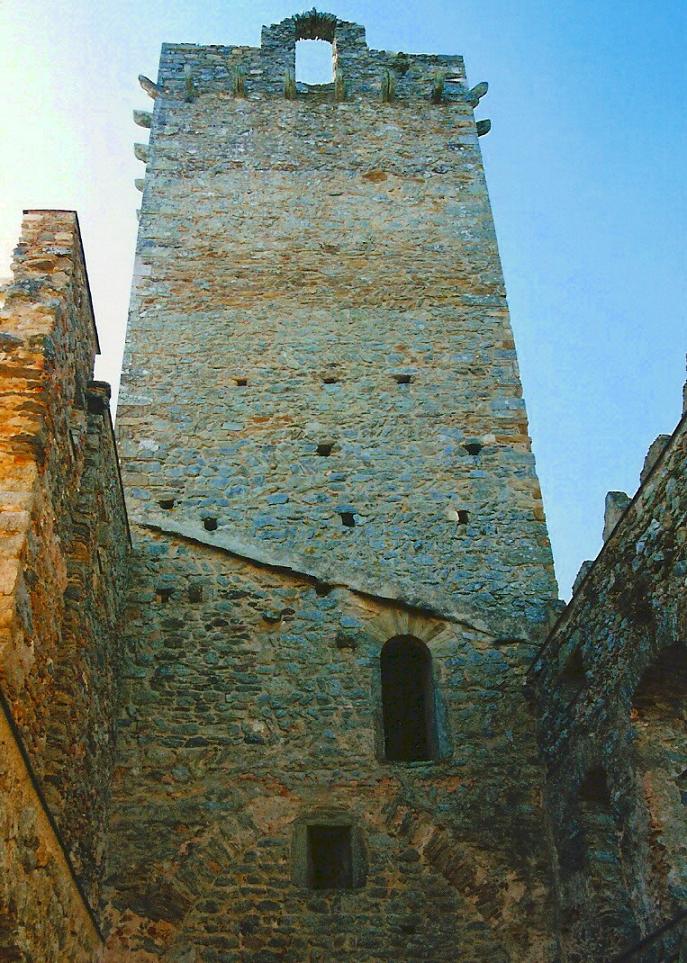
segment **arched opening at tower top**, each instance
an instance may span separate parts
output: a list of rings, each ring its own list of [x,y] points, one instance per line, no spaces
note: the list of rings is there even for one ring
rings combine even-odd
[[[312,85],[333,83],[334,72],[333,59],[333,48],[331,43],[325,40],[315,39],[301,39],[296,44],[296,81]]]

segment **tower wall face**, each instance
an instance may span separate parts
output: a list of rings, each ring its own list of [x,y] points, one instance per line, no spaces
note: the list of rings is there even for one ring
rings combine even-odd
[[[519,695],[519,677],[546,622],[555,584],[473,113],[462,81],[446,85],[442,103],[429,103],[432,75],[440,68],[463,79],[461,58],[406,57],[366,50],[362,28],[328,21],[348,99],[338,103],[333,89],[312,90],[287,101],[280,92],[302,25],[292,19],[263,32],[262,49],[164,46],[152,123],[118,422],[123,469],[137,545],[132,585],[111,878],[112,952],[197,953],[187,959],[455,959],[456,947],[473,959],[549,959],[548,900],[537,799],[538,771],[529,718]],[[428,645],[434,674],[435,758],[421,763],[385,760],[379,657],[387,639],[408,635]],[[357,889],[309,889],[304,850],[312,823],[350,827]],[[379,74],[387,66],[397,75],[395,103],[379,103]],[[231,94],[236,63],[245,63],[245,98]]]

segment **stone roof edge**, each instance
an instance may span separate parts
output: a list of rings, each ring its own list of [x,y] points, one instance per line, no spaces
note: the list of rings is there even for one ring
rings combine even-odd
[[[394,602],[402,606],[451,623],[461,625],[493,639],[499,638],[498,633],[492,632],[487,624],[458,611],[442,610],[432,603],[421,599],[412,600],[403,597],[401,589],[391,584],[374,588],[360,583],[353,579],[334,576],[329,571],[310,568],[304,560],[296,556],[281,556],[265,552],[262,547],[249,540],[211,533],[191,523],[181,524],[151,514],[144,516],[131,516],[132,524],[165,534],[178,536],[218,550],[261,566],[286,572],[350,591],[356,594],[388,602]]]

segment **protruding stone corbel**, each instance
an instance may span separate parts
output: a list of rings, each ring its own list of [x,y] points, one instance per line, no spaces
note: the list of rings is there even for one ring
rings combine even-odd
[[[285,99],[290,100],[295,100],[297,91],[295,73],[293,68],[287,68],[284,75],[284,79],[283,90]]]
[[[618,521],[630,503],[631,500],[627,493],[620,491],[609,491],[606,496],[605,501],[603,540],[605,542],[613,531]]]
[[[335,100],[338,102],[342,102],[346,100],[347,93],[344,75],[341,67],[337,66],[335,70],[334,81]]]
[[[239,65],[232,71],[232,81],[231,86],[234,97],[241,98],[246,97],[245,80],[245,70]]]
[[[445,78],[443,74],[439,74],[434,77],[431,90],[430,99],[433,104],[439,104],[443,102],[444,94]]]
[[[136,178],[134,181],[135,186],[138,191],[143,192],[144,188],[145,180],[144,178]]]
[[[164,88],[161,86],[155,83],[143,74],[138,76],[139,83],[143,90],[153,99],[155,99],[164,94]]]
[[[111,397],[111,386],[106,381],[93,381],[88,382],[86,393],[86,400],[89,413],[96,414],[103,414],[107,411]]]
[[[152,125],[152,113],[148,111],[138,110],[134,109],[133,114],[134,123],[140,127],[149,129]]]
[[[147,164],[149,157],[149,145],[142,143],[134,143],[134,153],[136,158],[142,162]]]
[[[480,101],[486,94],[488,90],[488,82],[484,81],[477,84],[468,91],[467,97],[468,101],[472,107],[476,107]]]
[[[395,98],[395,76],[387,69],[383,71],[381,79],[381,98],[383,103],[391,103]]]
[[[492,124],[490,119],[485,119],[477,121],[476,126],[478,136],[482,136],[487,134],[491,129]]]
[[[184,79],[185,101],[189,103],[193,101],[196,95],[191,65],[187,63],[183,67]]]

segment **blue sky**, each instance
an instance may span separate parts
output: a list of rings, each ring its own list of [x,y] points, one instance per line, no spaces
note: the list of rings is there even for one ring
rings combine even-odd
[[[581,561],[599,552],[605,491],[612,488],[634,492],[646,449],[658,432],[670,432],[678,421],[687,347],[685,312],[685,186],[687,5],[683,2],[552,0],[374,3],[342,1],[322,8],[366,25],[369,45],[383,49],[464,54],[471,83],[487,79],[491,88],[477,115],[492,118],[492,133],[481,139],[538,465],[562,594],[566,595]],[[133,157],[132,144],[147,134],[131,122],[131,108],[149,106],[135,79],[140,72],[155,77],[161,41],[258,44],[261,24],[276,22],[310,5],[279,2],[84,0],[7,0],[0,4],[0,71],[4,96],[0,129],[0,277],[4,275],[23,207],[66,207],[79,209],[103,351],[97,375],[116,383],[121,355],[140,196],[132,184],[143,168]]]

